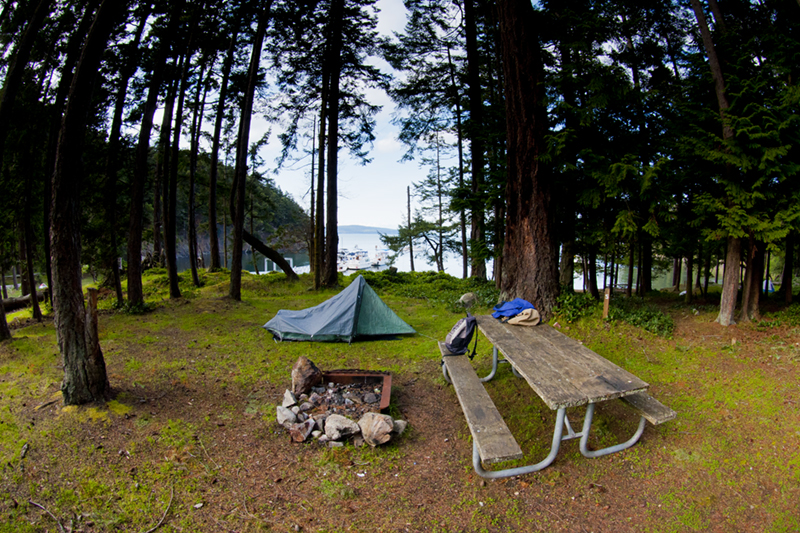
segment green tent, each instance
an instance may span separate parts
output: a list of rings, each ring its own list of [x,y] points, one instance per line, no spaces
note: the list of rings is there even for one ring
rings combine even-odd
[[[279,310],[275,317],[262,326],[272,333],[277,340],[307,341],[344,341],[351,342],[356,338],[416,333],[414,329],[397,316],[380,298],[360,274],[349,286],[337,295],[317,306],[301,310]]]

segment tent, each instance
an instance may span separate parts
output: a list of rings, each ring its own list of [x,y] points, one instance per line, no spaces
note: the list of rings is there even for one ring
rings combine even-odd
[[[416,331],[402,320],[387,306],[367,283],[360,274],[350,285],[337,295],[314,307],[301,310],[279,310],[275,317],[262,326],[272,333],[277,340],[310,341],[344,341],[351,342],[354,338],[416,333]]]

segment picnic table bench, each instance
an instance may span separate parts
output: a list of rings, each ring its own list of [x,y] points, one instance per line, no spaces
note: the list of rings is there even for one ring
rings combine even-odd
[[[487,376],[479,378],[467,355],[451,355],[443,342],[439,342],[445,379],[453,385],[471,432],[473,441],[473,465],[476,473],[485,478],[503,478],[537,471],[547,467],[554,461],[563,440],[580,438],[580,452],[587,457],[597,457],[624,450],[637,442],[643,433],[646,420],[655,425],[675,418],[676,413],[647,394],[648,384],[569,337],[545,324],[530,327],[509,325],[487,316],[477,316],[478,328],[493,345],[493,368]],[[514,375],[524,378],[549,408],[557,411],[550,453],[541,462],[531,465],[488,472],[482,466],[522,458],[523,452],[482,384],[495,376],[499,363],[510,363]],[[589,450],[588,442],[596,404],[619,398],[640,414],[639,426],[633,436],[625,442],[597,450]],[[582,431],[576,432],[572,429],[566,414],[567,408],[587,405]]]

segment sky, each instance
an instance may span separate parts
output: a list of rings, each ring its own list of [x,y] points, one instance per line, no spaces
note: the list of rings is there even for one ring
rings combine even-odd
[[[371,90],[366,93],[371,103],[383,106],[381,112],[376,116],[375,141],[368,155],[373,161],[364,166],[350,157],[345,150],[340,151],[338,179],[339,202],[338,225],[359,225],[395,229],[406,220],[407,206],[407,187],[424,179],[428,170],[419,167],[418,161],[399,162],[405,151],[404,147],[397,139],[399,128],[390,123],[394,107],[392,101],[383,91]],[[310,167],[298,164],[295,169],[281,169],[278,174],[269,174],[278,186],[306,210],[309,206]],[[378,0],[380,11],[378,29],[381,34],[390,35],[392,31],[402,32],[406,22],[406,11],[402,0]],[[269,144],[258,153],[264,161],[264,167],[268,172],[275,168],[274,162],[280,151],[280,144],[276,136],[277,131],[273,125]],[[271,126],[254,115],[250,138],[253,143]],[[389,69],[382,60],[375,60],[374,64]],[[412,211],[415,204],[412,197]]]

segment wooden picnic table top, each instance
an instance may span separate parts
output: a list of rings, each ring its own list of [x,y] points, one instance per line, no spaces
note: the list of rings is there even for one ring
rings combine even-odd
[[[530,327],[505,324],[489,315],[476,316],[480,331],[505,357],[551,409],[579,406],[589,403],[595,403],[647,391],[649,384],[597,354],[577,341],[545,324]]]

